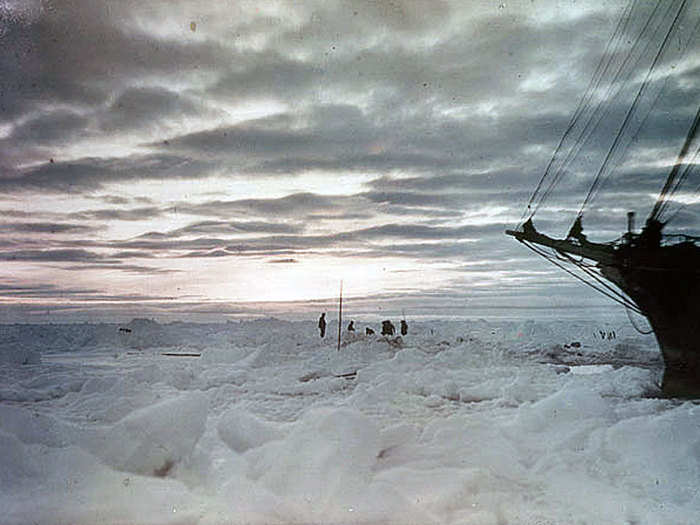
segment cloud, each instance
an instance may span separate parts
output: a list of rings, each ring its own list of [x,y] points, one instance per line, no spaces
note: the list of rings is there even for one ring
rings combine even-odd
[[[9,297],[20,297],[33,298],[50,297],[73,296],[83,296],[99,293],[97,289],[81,288],[71,288],[61,287],[51,283],[26,285],[28,284],[6,284],[0,283],[0,296]]]
[[[382,239],[425,239],[438,241],[445,239],[459,239],[480,238],[486,234],[491,234],[502,231],[502,224],[493,224],[486,226],[481,226],[439,227],[410,224],[385,224],[385,225],[357,230],[351,234],[359,238]]]
[[[217,113],[204,104],[202,100],[190,98],[186,95],[177,93],[162,87],[130,87],[121,92],[99,116],[99,127],[104,131],[108,132],[136,130],[144,128],[153,128],[162,130],[177,129],[177,125],[192,117],[213,117]]]
[[[23,123],[14,128],[10,136],[11,140],[25,144],[28,142],[36,145],[59,144],[67,144],[84,134],[89,123],[89,119],[75,111],[63,109],[58,109],[48,113],[42,114]]]
[[[92,261],[100,259],[104,257],[96,253],[80,249],[47,249],[45,250],[17,250],[9,252],[0,253],[0,260],[7,261],[66,262],[73,262]]]
[[[133,208],[127,209],[117,209],[113,208],[88,210],[67,214],[67,217],[74,220],[97,221],[110,221],[114,220],[131,221],[137,221],[150,220],[159,217],[172,210],[149,205],[148,207]],[[119,199],[115,204],[124,204]]]
[[[37,8],[28,16],[10,16],[3,20],[3,39],[12,53],[3,53],[4,58],[0,63],[0,77],[16,79],[3,91],[2,110],[7,117],[38,109],[47,104],[91,105],[95,106],[106,102],[114,89],[155,75],[176,77],[188,71],[205,70],[216,66],[225,54],[218,45],[210,41],[199,41],[188,39],[183,27],[182,39],[163,39],[141,29],[138,20],[138,3],[124,2],[116,6],[109,2],[68,0],[57,6],[40,4],[29,0]]]
[[[193,223],[187,226],[167,233],[166,235],[170,237],[176,237],[195,234],[240,234],[263,233],[299,233],[304,230],[304,226],[300,224],[279,223],[260,221],[230,221],[226,222],[218,221],[203,221],[201,222]]]
[[[54,234],[61,233],[86,233],[94,231],[98,228],[92,226],[64,223],[5,223],[0,225],[0,233],[50,233]]]
[[[75,249],[22,249],[5,252],[0,252],[0,261],[14,262],[59,263],[61,269],[72,271],[103,270],[115,270],[133,274],[156,275],[179,273],[179,270],[164,267],[124,264],[120,259],[141,258],[153,257],[151,254],[141,254],[133,252],[118,252],[112,255],[101,254],[87,250]]]
[[[76,265],[64,266],[63,269],[70,271],[105,270],[115,270],[127,273],[142,275],[163,275],[179,273],[182,271],[177,269],[148,266],[128,264],[124,264],[119,261],[112,262],[98,263]]]
[[[35,191],[58,192],[95,191],[103,188],[105,184],[116,182],[135,182],[145,180],[201,178],[211,175],[214,166],[205,162],[192,160],[188,158],[164,154],[160,155],[152,154],[148,155],[134,155],[129,157],[101,158],[83,158],[75,161],[49,162],[25,170],[18,176],[0,177],[0,187],[5,191]]]
[[[4,284],[0,283],[0,297],[44,299],[61,299],[68,298],[79,301],[154,301],[172,299],[171,297],[157,296],[147,295],[135,293],[123,294],[107,294],[101,293],[98,289],[84,288],[61,287],[51,283],[43,283],[29,286],[18,284]]]
[[[345,207],[352,201],[352,197],[340,196],[325,196],[303,191],[279,198],[255,199],[243,199],[228,201],[210,201],[199,204],[178,203],[177,207],[180,212],[195,215],[213,216],[226,218],[236,214],[250,214],[259,216],[290,217],[298,217],[321,211],[330,211]]]
[[[622,7],[621,3],[563,3],[552,0],[496,2],[391,1],[275,3],[253,9],[246,2],[118,2],[69,0],[58,4],[30,0],[1,8],[11,14],[0,19],[0,79],[0,189],[6,210],[1,260],[79,270],[126,272],[157,279],[190,258],[253,257],[272,264],[289,263],[308,253],[355,261],[363,257],[445,262],[459,281],[497,261],[512,274],[478,275],[493,287],[522,285],[524,295],[536,294],[522,249],[502,232],[520,217],[596,66]],[[699,85],[695,44],[679,36],[661,64],[670,75],[653,80],[650,100],[634,123],[645,122],[623,159],[585,215],[585,231],[611,239],[624,231],[626,210],[648,210],[694,114]],[[569,228],[638,85],[652,52],[625,75],[620,97],[606,99],[608,115],[595,130],[534,218],[537,228],[554,235]],[[697,222],[697,206],[688,204],[674,217],[675,226],[688,234]],[[633,40],[652,4],[638,2],[623,42]],[[459,287],[436,290],[434,297],[456,302]],[[685,27],[693,27],[698,15],[691,11]],[[685,44],[690,44],[684,60],[676,58]]]
[[[136,250],[134,256],[143,251],[150,254],[163,253],[178,253],[183,257],[190,258],[195,257],[210,258],[242,256],[274,256],[316,252],[322,250],[351,250],[346,255],[372,256],[413,257],[424,251],[425,256],[436,258],[447,254],[463,256],[469,253],[468,241],[490,236],[503,234],[504,227],[500,222],[486,225],[450,227],[409,224],[387,224],[380,226],[354,229],[327,234],[287,235],[272,234],[268,235],[248,236],[239,239],[203,237],[182,240],[179,231],[172,233],[151,233],[134,240],[114,242],[107,244],[114,249]],[[397,241],[418,241],[412,244],[397,244]],[[501,242],[507,242],[504,235]]]

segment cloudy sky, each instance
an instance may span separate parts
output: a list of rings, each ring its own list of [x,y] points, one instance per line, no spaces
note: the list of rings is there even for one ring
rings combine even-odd
[[[220,318],[283,312],[314,313],[330,306],[343,279],[347,308],[361,315],[469,315],[507,308],[584,309],[609,303],[502,233],[517,224],[602,56],[628,1],[525,0],[415,1],[200,1],[0,0],[0,322],[149,316],[161,319],[210,315]],[[636,152],[625,159],[586,219],[609,241],[626,228],[625,211],[636,208],[642,218],[652,204],[696,111],[700,84],[697,1],[690,1],[669,55],[655,76],[654,105],[634,139]],[[535,223],[553,235],[566,233],[591,182],[576,178],[548,200]],[[608,114],[614,117],[629,103],[654,48],[641,46],[630,76]],[[624,40],[631,46],[652,2],[635,2]],[[604,123],[585,145],[583,158],[594,163],[607,149]],[[694,223],[693,198],[686,194],[678,225],[687,229]],[[571,173],[592,171],[585,163]]]

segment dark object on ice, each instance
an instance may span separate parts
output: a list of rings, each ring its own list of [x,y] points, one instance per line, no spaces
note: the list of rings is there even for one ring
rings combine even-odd
[[[163,356],[174,357],[200,357],[202,353],[179,353],[165,352],[160,354]]]
[[[687,18],[688,12],[683,1],[669,13],[653,12],[654,24],[663,23],[666,29],[653,36],[655,51],[639,57],[644,60],[646,72],[643,82],[628,80],[622,89],[631,89],[627,111],[617,113],[609,111],[620,99],[612,96],[603,107],[595,101],[594,88],[584,93],[575,112],[527,206],[526,221],[518,228],[505,232],[557,266],[570,265],[580,272],[565,270],[623,306],[645,317],[655,335],[665,366],[662,384],[663,394],[676,397],[700,398],[700,340],[697,336],[697,324],[700,314],[700,237],[680,234],[671,235],[664,230],[680,209],[677,196],[686,192],[695,196],[697,183],[690,175],[697,166],[694,159],[700,127],[700,105],[694,114],[686,110],[667,124],[679,128],[681,116],[687,118],[680,133],[688,129],[683,143],[641,232],[634,232],[634,213],[627,214],[627,230],[615,240],[606,243],[592,242],[583,234],[582,217],[613,177],[625,158],[621,147],[642,132],[646,117],[639,124],[643,106],[657,119],[666,118],[661,109],[668,101],[660,102],[648,88],[658,72],[659,57],[671,51],[671,42],[685,36],[681,34],[694,26]],[[563,239],[550,237],[537,231],[531,220],[548,197],[556,194],[552,189],[569,173],[579,173],[574,169],[568,169],[571,161],[582,161],[584,157],[596,161],[587,194],[581,194],[582,204],[568,236]],[[617,66],[603,69],[591,86],[604,85],[614,79],[632,79],[635,60],[630,60],[634,45],[630,47],[625,57]],[[595,144],[604,145],[603,154],[596,158],[594,150],[584,147],[592,138],[585,132],[596,129]],[[641,19],[647,17],[636,4],[621,16]],[[639,179],[648,183],[647,166],[640,155],[642,167]],[[616,32],[609,41],[616,46],[621,38]],[[698,224],[685,222],[684,226],[691,231]],[[619,179],[608,186],[621,187]],[[605,333],[603,338],[615,338],[611,333]],[[597,126],[604,118],[607,125]],[[603,52],[600,66],[606,60]],[[635,176],[627,171],[625,177]],[[602,229],[613,226],[609,222]]]
[[[318,371],[314,371],[304,375],[298,379],[300,380],[299,381],[304,383],[321,378],[322,374]]]
[[[387,338],[387,342],[390,346],[395,348],[399,348],[399,349],[403,347],[403,340],[401,336],[397,336],[394,338]]]
[[[173,467],[175,462],[168,458],[160,468],[154,469],[153,474],[154,476],[163,478],[169,474]]]
[[[599,334],[601,338],[601,339],[605,340],[606,339],[610,340],[616,338],[616,334],[614,330],[610,331],[607,331],[599,330]]]
[[[348,326],[347,330],[353,332],[355,331],[354,325],[354,321],[352,320],[351,320]]]
[[[626,366],[658,371],[662,363],[661,356],[657,353],[642,351],[636,345],[617,344],[613,353],[606,350],[598,351],[594,349],[589,349],[584,352],[557,344],[548,348],[544,348],[537,351],[541,357],[540,363],[570,366],[593,365],[610,365],[615,369]]]
[[[391,321],[389,320],[385,320],[383,321],[382,322],[382,328],[381,335],[386,335],[390,336],[394,335],[395,331],[395,327]]]
[[[357,371],[352,371],[354,372],[351,372],[343,374],[338,374],[334,375],[334,377],[339,378],[351,379],[355,379],[356,375],[357,375]]]
[[[132,330],[128,328],[120,327],[119,330],[119,332],[127,333],[131,333],[132,331]]]
[[[533,244],[553,248],[557,253],[587,258],[594,261],[601,276],[616,285],[634,302],[627,306],[638,311],[647,318],[656,336],[665,364],[662,388],[666,395],[682,397],[700,397],[700,344],[696,336],[697,320],[700,316],[700,248],[695,243],[700,239],[683,237],[684,241],[677,244],[651,247],[641,239],[645,233],[629,235],[629,242],[604,244],[589,242],[575,244],[568,240],[555,239],[536,232],[528,234],[520,231],[508,231],[517,239],[525,244]]]
[[[565,344],[564,347],[565,348],[579,348],[581,347],[581,343],[577,341],[576,341],[569,344]]]
[[[318,327],[320,331],[320,336],[322,339],[325,335],[326,325],[325,315],[325,312],[321,314],[321,315],[318,322]]]
[[[400,331],[401,335],[407,335],[408,330],[408,326],[406,321],[405,320],[401,320],[400,325]]]
[[[366,335],[373,335],[375,334],[374,330],[368,327],[366,327],[365,332]]]

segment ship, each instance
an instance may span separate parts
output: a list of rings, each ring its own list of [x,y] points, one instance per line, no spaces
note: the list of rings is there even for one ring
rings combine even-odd
[[[697,14],[700,10],[689,0],[672,0],[667,3],[645,4],[646,11],[636,2],[630,2],[624,7],[596,71],[530,200],[519,224],[505,232],[530,249],[646,320],[654,334],[663,359],[664,369],[660,385],[663,396],[700,399],[700,237],[691,234],[687,222],[680,231],[672,232],[673,220],[681,210],[700,201],[687,192],[688,185],[696,193],[700,188],[697,180],[693,181],[700,149],[697,138],[700,121],[700,108],[688,111],[700,99],[698,66],[688,69],[683,66],[699,59],[697,40]],[[645,123],[653,119],[669,83],[678,83],[681,77],[694,79],[686,93],[688,104],[678,111],[687,115],[684,139],[676,147],[675,162],[658,161],[644,179],[658,177],[659,194],[647,213],[641,232],[635,229],[636,211],[627,211],[627,230],[609,242],[593,241],[583,225],[584,216],[607,181],[614,177],[642,132]],[[585,154],[592,136],[601,128],[610,130],[606,148],[601,148],[598,169],[592,171],[593,181],[581,207],[566,235],[548,235],[536,228],[534,218],[561,179],[570,171],[577,155]],[[614,127],[610,122],[609,104],[620,106],[623,100],[629,102],[625,110],[613,115],[620,120]],[[686,218],[697,218],[697,214],[686,214]],[[624,79],[633,86],[626,89]],[[683,118],[675,118],[674,123],[683,122]]]

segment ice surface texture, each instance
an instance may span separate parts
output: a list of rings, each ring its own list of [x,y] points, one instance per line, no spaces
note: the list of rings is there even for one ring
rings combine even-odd
[[[267,524],[274,523],[569,524],[695,524],[700,510],[700,406],[654,396],[661,366],[653,338],[640,336],[624,323],[530,321],[410,322],[409,334],[399,340],[356,334],[346,336],[338,353],[333,339],[319,340],[314,321],[293,323],[271,320],[213,325],[130,322],[128,333],[116,325],[4,326],[0,351],[0,524]],[[168,357],[164,353],[201,353],[201,357]],[[615,329],[615,340],[600,336]]]

